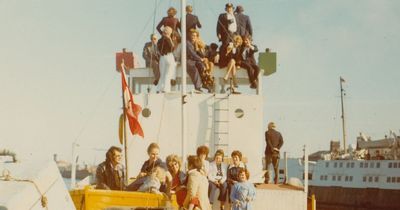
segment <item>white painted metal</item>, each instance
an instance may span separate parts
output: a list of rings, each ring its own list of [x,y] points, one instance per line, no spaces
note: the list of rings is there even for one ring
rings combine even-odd
[[[47,209],[51,210],[71,210],[75,209],[74,205],[71,199],[64,182],[54,161],[32,162],[27,162],[21,163],[0,163],[0,209],[11,209],[15,210],[24,209],[41,210],[46,209],[42,207],[41,200],[41,195],[43,194],[47,198]],[[11,179],[7,182],[2,175],[5,170],[9,171]]]
[[[307,210],[306,206],[302,205],[307,198],[307,194],[300,190],[271,190],[257,189],[256,194],[256,198],[253,202],[253,209],[258,210]]]

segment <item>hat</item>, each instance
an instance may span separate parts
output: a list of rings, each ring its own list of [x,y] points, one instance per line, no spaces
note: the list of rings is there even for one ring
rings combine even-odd
[[[226,8],[232,7],[233,9],[233,4],[232,3],[228,3],[225,5],[225,9]]]
[[[270,122],[268,125],[268,129],[275,129],[276,127],[275,123],[274,122]]]
[[[241,12],[239,13],[244,12],[244,8],[240,5],[239,4],[236,8],[236,12]]]

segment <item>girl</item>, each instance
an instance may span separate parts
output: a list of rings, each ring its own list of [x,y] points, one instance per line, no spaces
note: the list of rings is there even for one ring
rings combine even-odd
[[[255,199],[256,191],[253,184],[248,182],[249,177],[249,173],[247,169],[241,168],[239,171],[239,180],[233,187],[230,197],[232,204],[232,210],[251,210],[251,201]]]

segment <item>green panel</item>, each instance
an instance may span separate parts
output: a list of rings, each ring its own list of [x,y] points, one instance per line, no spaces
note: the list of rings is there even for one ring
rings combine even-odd
[[[267,76],[272,74],[276,72],[276,70],[277,56],[275,52],[260,52],[259,55],[259,59],[258,64],[260,68],[264,70],[264,75]]]

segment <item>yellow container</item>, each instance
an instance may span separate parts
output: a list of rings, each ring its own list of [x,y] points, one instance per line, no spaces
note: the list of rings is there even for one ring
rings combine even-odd
[[[93,187],[88,186],[83,189],[70,191],[70,194],[77,210],[102,210],[107,208],[120,207],[133,208],[142,207],[151,209],[154,208],[158,208],[179,209],[178,205],[176,201],[176,197],[177,196],[173,195],[171,201],[166,195],[138,192],[115,191],[107,190],[101,190],[93,189]]]

